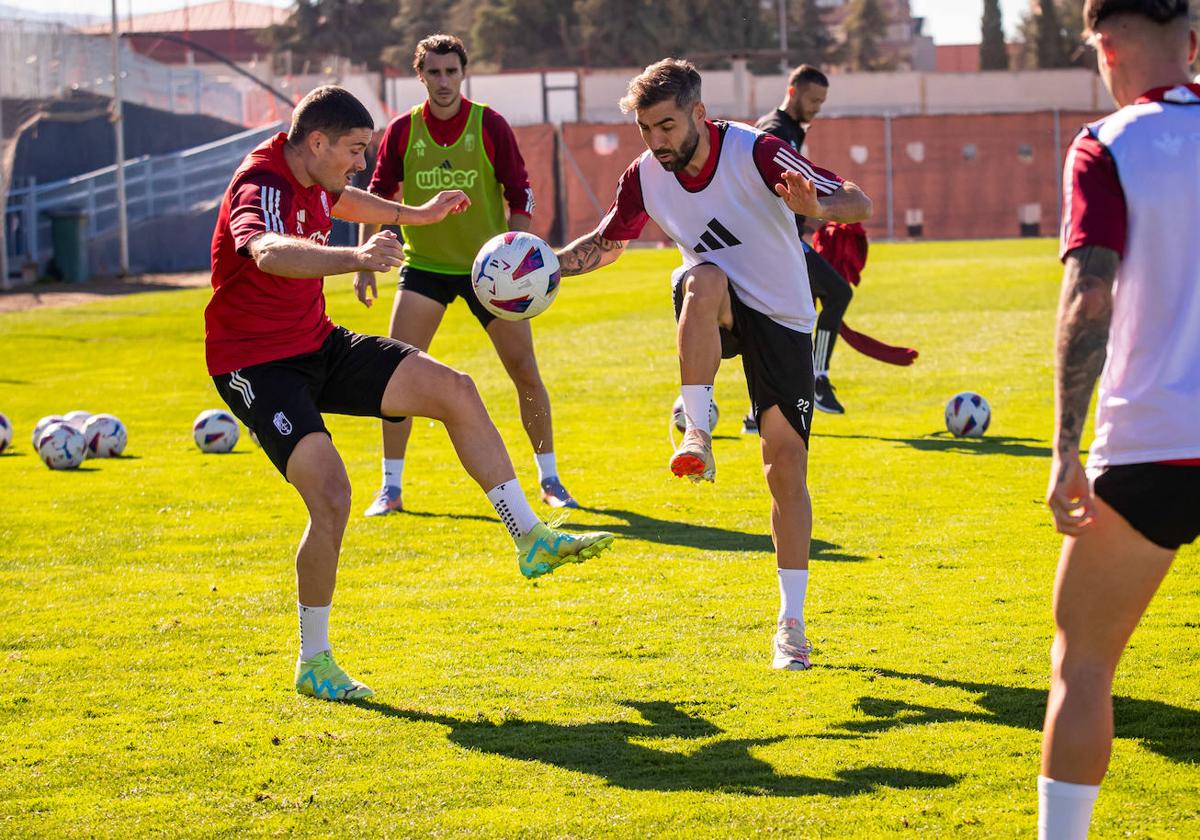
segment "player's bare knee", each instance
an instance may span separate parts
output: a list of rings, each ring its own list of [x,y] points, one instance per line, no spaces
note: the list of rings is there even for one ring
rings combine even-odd
[[[769,448],[764,459],[764,474],[773,495],[801,496],[807,494],[806,478],[807,466],[807,452],[801,445],[790,443]]]
[[[1068,690],[1103,696],[1110,694],[1115,670],[1116,662],[1104,656],[1089,653],[1085,654],[1068,654],[1053,662],[1053,677],[1064,684]]]
[[[474,413],[483,407],[483,403],[473,379],[468,374],[452,369],[448,369],[438,386],[438,392],[441,396],[444,407],[444,413],[447,417],[464,413]]]
[[[684,279],[685,307],[690,297],[699,303],[709,306],[715,306],[719,304],[727,288],[727,278],[724,272],[715,266],[709,265],[701,265],[688,272]]]
[[[305,502],[314,526],[325,529],[340,529],[348,521],[351,510],[351,486],[347,476],[343,474],[330,475],[305,494]]]
[[[514,384],[520,392],[525,393],[544,389],[535,357],[530,356],[511,361],[505,366]]]

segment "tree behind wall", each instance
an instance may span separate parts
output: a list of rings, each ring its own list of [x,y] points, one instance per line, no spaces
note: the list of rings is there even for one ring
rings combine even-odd
[[[981,28],[982,35],[980,49],[980,66],[982,70],[1007,70],[1009,66],[1009,58],[1005,41],[999,0],[984,0]]]
[[[471,33],[479,58],[485,65],[505,69],[570,66],[578,63],[575,8],[569,3],[552,0],[489,0],[478,4]]]
[[[792,0],[789,11],[789,62],[795,65],[806,63],[822,68],[839,61],[839,44],[826,27],[816,0]]]
[[[393,35],[387,23],[396,12],[396,0],[300,0],[288,19],[282,24],[267,28],[263,41],[276,52],[290,51],[296,62],[320,62],[332,57],[341,57],[374,70],[381,69],[383,48],[393,44]]]
[[[879,44],[885,39],[889,22],[880,5],[879,0],[850,0],[843,26],[845,35],[843,57],[847,70],[860,72],[891,69],[895,62],[893,57],[885,56]]]
[[[1039,0],[1023,17],[1019,26],[1020,38],[1022,44],[1018,63],[1021,69],[1050,69],[1068,67],[1075,46],[1068,46],[1068,36],[1062,24],[1063,18],[1058,7],[1053,0]]]

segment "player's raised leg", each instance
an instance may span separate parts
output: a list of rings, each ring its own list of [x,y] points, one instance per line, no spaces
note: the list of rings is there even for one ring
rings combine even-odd
[[[372,696],[371,689],[346,674],[333,659],[328,629],[341,543],[350,512],[351,487],[344,465],[329,436],[323,432],[310,432],[298,442],[287,461],[286,476],[302,497],[310,516],[296,555],[296,570],[301,646],[296,668],[295,685],[298,692],[323,699],[336,700],[360,699]]]
[[[705,263],[686,271],[682,279],[683,297],[677,332],[677,339],[681,378],[681,387],[686,427],[683,440],[670,461],[670,468],[676,476],[712,481],[715,476],[715,463],[713,459],[709,415],[714,380],[721,361],[720,328],[732,329],[733,321],[727,275],[717,266]]]
[[[811,646],[807,642],[804,619],[804,605],[807,587],[812,521],[811,502],[807,485],[808,450],[805,441],[776,404],[764,410],[759,417],[763,466],[771,498],[771,530],[776,552],[781,601],[772,648],[772,668],[791,670],[805,670],[810,667]]]
[[[536,577],[552,571],[564,563],[576,562],[595,556],[610,546],[614,538],[611,533],[597,532],[571,535],[548,527],[534,514],[518,482],[502,438],[489,417],[476,387],[470,377],[438,362],[422,352],[411,355],[398,365],[387,385],[381,404],[383,416],[425,416],[442,422],[465,469],[487,495],[516,544],[519,569],[527,577]]]
[[[1092,807],[1108,765],[1113,737],[1112,684],[1115,670],[1125,645],[1173,561],[1176,552],[1150,542],[1097,496],[1094,521],[1076,537],[1065,537],[1053,594],[1056,631],[1052,652],[1052,680],[1045,721],[1039,790],[1039,833],[1046,838],[1086,838]]]
[[[578,504],[566,489],[559,478],[554,445],[550,398],[540,375],[534,349],[531,326],[528,321],[506,321],[498,318],[488,322],[487,331],[501,361],[516,387],[522,423],[535,454],[542,501],[555,508],[578,508]]]
[[[416,292],[399,289],[394,299],[389,331],[391,337],[405,342],[423,351],[427,351],[440,324],[446,308],[442,303]],[[402,495],[402,477],[407,446],[412,430],[412,420],[407,418],[401,423],[382,422],[383,455],[381,488],[365,512],[366,516],[379,516],[403,510]]]

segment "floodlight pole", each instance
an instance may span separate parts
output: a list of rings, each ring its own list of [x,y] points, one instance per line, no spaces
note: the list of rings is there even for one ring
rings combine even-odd
[[[780,71],[785,75],[789,72],[788,53],[788,37],[787,33],[788,19],[787,8],[788,4],[788,0],[778,0],[779,44],[779,48],[781,53],[780,62]]]
[[[4,141],[2,105],[2,100],[0,100],[0,290],[8,290],[10,286],[8,271],[7,246],[7,217],[8,183],[12,173],[6,173],[3,169],[7,162],[7,147]]]
[[[115,178],[119,249],[119,276],[128,276],[130,269],[125,174],[125,157],[123,127],[123,114],[120,81],[121,77],[120,46],[120,38],[118,28],[117,0],[111,0],[113,96],[112,105],[112,121],[114,126],[116,161]]]

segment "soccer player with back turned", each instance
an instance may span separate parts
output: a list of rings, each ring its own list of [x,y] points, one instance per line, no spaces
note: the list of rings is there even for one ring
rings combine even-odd
[[[314,90],[296,105],[289,133],[273,136],[251,152],[235,173],[220,208],[212,246],[212,297],[205,311],[207,367],[219,393],[237,417],[256,433],[266,455],[302,498],[310,517],[295,557],[301,644],[295,675],[296,691],[330,700],[359,699],[373,692],[335,664],[327,634],[342,537],[349,517],[351,489],[346,469],[322,420],[323,412],[397,420],[413,414],[442,421],[465,469],[486,493],[516,544],[520,571],[529,578],[547,573],[563,563],[594,555],[612,543],[611,534],[570,535],[546,527],[533,513],[515,477],[511,461],[471,379],[401,341],[354,333],[333,324],[325,313],[324,276],[359,271],[387,271],[402,263],[401,249],[394,233],[378,233],[356,248],[328,246],[333,217],[365,223],[432,224],[465,208],[469,200],[461,191],[441,191],[419,206],[401,205],[347,185],[365,166],[364,154],[374,126],[369,112],[345,89],[327,85]]]
[[[1056,336],[1055,424],[1048,501],[1057,528],[1064,536],[1052,599],[1056,629],[1039,780],[1039,837],[1049,840],[1082,840],[1087,836],[1093,807],[1110,758],[1113,734],[1112,684],[1116,666],[1136,626],[1182,545],[1200,537],[1200,241],[1200,87],[1189,82],[1198,40],[1190,28],[1188,0],[1086,0],[1083,19],[1104,83],[1121,109],[1083,129],[1071,145],[1064,171],[1064,218],[1061,247],[1065,265]],[[1082,429],[1098,377],[1095,431],[1086,472],[1079,459]]]
[[[760,430],[764,471],[771,497],[771,528],[776,550],[781,602],[772,648],[772,667],[800,671],[810,666],[810,647],[805,636],[803,607],[807,586],[812,517],[806,477],[814,382],[811,333],[816,317],[794,213],[853,223],[869,216],[872,202],[858,187],[808,162],[783,141],[745,125],[708,121],[701,97],[701,78],[689,61],[663,59],[632,80],[621,107],[634,113],[647,150],[620,176],[615,203],[596,229],[558,253],[563,275],[582,274],[613,262],[651,218],[676,242],[683,259],[676,300],[677,338],[686,428],[682,443],[669,464],[675,475],[710,480],[716,475],[708,420],[714,379],[722,358],[741,354],[754,418]]]
[[[486,105],[469,101],[461,94],[467,63],[467,52],[458,37],[437,33],[419,41],[412,66],[429,93],[425,102],[391,121],[384,135],[369,190],[376,195],[419,202],[449,186],[460,188],[471,198],[471,208],[435,227],[403,226],[405,263],[401,270],[391,316],[390,336],[427,351],[449,304],[461,296],[492,342],[517,391],[522,422],[534,450],[543,501],[554,507],[579,507],[559,478],[552,431],[550,399],[537,366],[530,323],[499,320],[484,308],[473,293],[470,274],[477,251],[489,239],[506,230],[529,231],[534,202],[525,166],[511,128],[501,115]],[[412,424],[383,424],[383,485],[365,515],[377,516],[403,510],[401,479]],[[377,291],[374,273],[359,273],[354,286],[360,300],[369,307]],[[366,241],[379,227],[363,224],[359,241]]]

